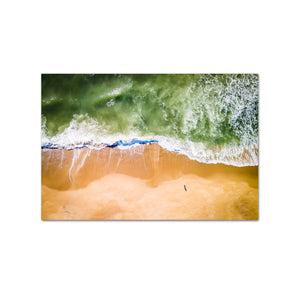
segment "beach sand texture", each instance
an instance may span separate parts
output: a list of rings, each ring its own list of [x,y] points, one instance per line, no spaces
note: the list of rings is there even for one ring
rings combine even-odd
[[[47,149],[42,150],[42,220],[48,220],[258,220],[258,167],[237,167],[221,164],[206,164],[191,160],[187,156],[165,150],[157,144],[133,146],[126,150],[122,150],[118,148],[105,148],[101,150],[93,150],[86,148],[69,150]]]

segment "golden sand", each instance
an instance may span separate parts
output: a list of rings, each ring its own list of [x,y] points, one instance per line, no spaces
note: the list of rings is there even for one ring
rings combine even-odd
[[[219,164],[204,164],[191,160],[186,156],[167,151],[156,144],[142,145],[125,150],[107,148],[100,150],[91,150],[86,148],[71,150],[42,150],[42,220],[62,220],[66,219],[87,220],[212,220],[258,220],[258,167],[236,167]]]

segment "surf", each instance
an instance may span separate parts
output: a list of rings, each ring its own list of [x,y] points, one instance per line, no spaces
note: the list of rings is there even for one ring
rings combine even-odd
[[[86,148],[100,151],[105,148],[119,148],[123,150],[129,150],[140,145],[156,143],[166,150],[186,156],[190,159],[206,163],[220,163],[238,166],[258,166],[258,76],[254,74],[115,74],[75,74],[50,74],[42,76],[42,137],[41,146],[42,150],[61,149],[72,150]]]

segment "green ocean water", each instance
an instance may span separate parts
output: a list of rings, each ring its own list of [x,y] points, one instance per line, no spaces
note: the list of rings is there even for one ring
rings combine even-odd
[[[208,145],[248,145],[258,142],[258,121],[259,79],[257,74],[123,74],[119,75],[109,74],[42,74],[42,112],[43,128],[49,138],[64,133],[68,134],[68,129],[74,120],[78,123],[91,120],[107,135],[121,134],[124,136],[133,134],[140,137],[147,136],[163,136],[175,139]]]

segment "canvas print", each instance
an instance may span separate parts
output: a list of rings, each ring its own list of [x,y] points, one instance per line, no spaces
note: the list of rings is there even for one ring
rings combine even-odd
[[[42,220],[258,220],[258,144],[259,126],[258,122],[259,78],[257,74],[41,74],[42,91],[41,108],[41,174]]]

